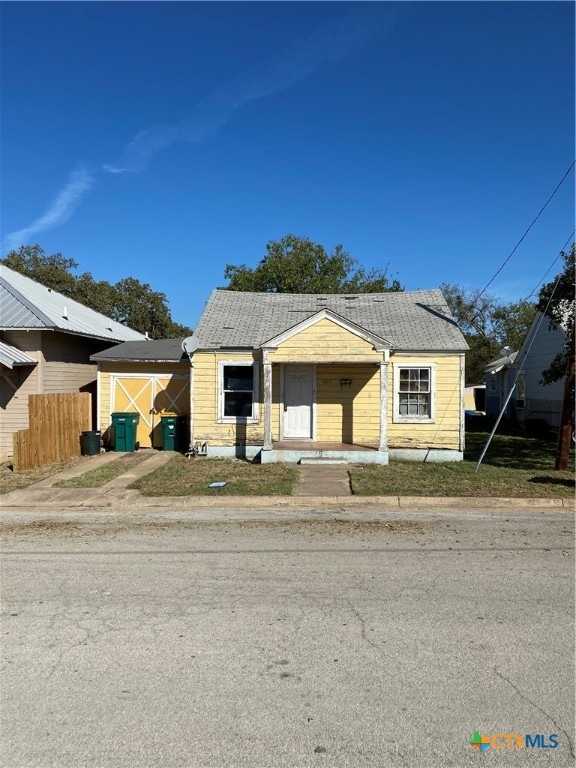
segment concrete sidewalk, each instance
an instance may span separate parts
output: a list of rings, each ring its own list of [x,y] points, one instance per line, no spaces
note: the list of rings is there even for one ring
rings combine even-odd
[[[61,480],[76,477],[106,464],[126,454],[111,452],[92,457],[73,467],[23,489],[18,489],[0,496],[3,509],[45,509],[100,508],[114,510],[141,508],[183,509],[187,508],[284,509],[297,508],[306,509],[379,508],[383,509],[478,508],[502,508],[563,509],[574,511],[573,499],[541,499],[397,496],[352,496],[346,465],[314,466],[299,466],[300,478],[294,496],[223,496],[215,489],[204,496],[155,497],[143,496],[137,491],[126,487],[135,480],[155,470],[179,454],[171,451],[151,451],[149,456],[123,474],[104,485],[96,488],[58,488],[53,486]]]

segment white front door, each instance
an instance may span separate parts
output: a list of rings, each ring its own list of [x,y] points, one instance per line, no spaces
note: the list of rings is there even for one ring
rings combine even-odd
[[[284,371],[284,396],[283,437],[288,438],[310,439],[312,435],[313,376],[313,365],[286,365]]]

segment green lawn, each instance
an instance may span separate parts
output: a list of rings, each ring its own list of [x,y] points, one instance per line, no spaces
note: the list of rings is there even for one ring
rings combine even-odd
[[[212,495],[216,496],[245,495],[291,495],[296,484],[299,470],[293,465],[283,464],[272,464],[260,465],[234,459],[214,459],[200,458],[190,459],[178,456],[160,468],[133,483],[128,487],[137,488],[144,496],[183,496]],[[219,488],[209,488],[210,483],[225,481],[226,485]]]
[[[54,484],[54,487],[69,487],[86,488],[99,487],[103,485],[128,471],[148,457],[145,453],[136,452],[123,455],[107,464],[87,472],[77,477],[62,480]]]
[[[88,461],[88,457],[82,457],[33,469],[14,472],[10,462],[5,462],[0,465],[0,494],[4,494],[17,489],[27,487],[46,478],[77,465],[82,462]]]
[[[555,443],[523,436],[495,435],[481,466],[476,473],[476,463],[488,437],[488,433],[472,432],[466,435],[467,448],[464,462],[429,464],[406,462],[394,462],[385,467],[370,465],[350,469],[351,484],[354,495],[469,496],[482,497],[569,498],[574,496],[574,453],[572,449],[570,471],[560,472],[554,471]]]
[[[485,432],[469,431],[466,438],[467,449],[464,462],[429,464],[410,462],[394,462],[387,466],[369,465],[349,468],[353,494],[361,496],[445,496],[547,498],[574,498],[574,449],[572,449],[570,468],[565,472],[555,472],[554,465],[556,446],[554,442],[522,436],[496,435],[478,472],[475,465],[488,436]],[[132,484],[145,496],[202,496],[258,495],[291,496],[297,481],[299,468],[286,464],[256,464],[234,459],[187,459],[179,455],[167,464]],[[98,487],[127,470],[146,456],[143,452],[120,457],[109,464],[73,479],[58,484],[64,487]],[[88,459],[82,458],[74,461],[14,474],[8,464],[0,465],[0,494],[26,486]],[[225,487],[211,489],[207,486],[214,481],[226,481]]]

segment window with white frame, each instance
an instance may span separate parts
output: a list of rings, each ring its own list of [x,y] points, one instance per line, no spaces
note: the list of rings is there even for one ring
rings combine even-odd
[[[422,366],[415,364],[395,364],[394,369],[394,411],[393,420],[397,422],[430,422],[434,420],[435,365]]]
[[[244,421],[256,422],[258,417],[258,364],[239,361],[224,361],[219,364],[219,420],[230,422]]]

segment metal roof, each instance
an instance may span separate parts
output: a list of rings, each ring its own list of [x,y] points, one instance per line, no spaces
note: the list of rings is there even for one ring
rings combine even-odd
[[[112,342],[129,340],[144,339],[144,335],[85,306],[5,266],[0,263],[0,329],[39,329],[56,330],[86,337],[107,340]]]
[[[160,340],[128,341],[92,355],[90,359],[97,362],[108,361],[175,362],[188,362],[188,357],[181,346],[185,337]]]
[[[518,350],[488,363],[484,368],[485,373],[489,373],[493,375],[498,372],[505,368],[511,367],[515,362],[518,355]]]
[[[28,355],[15,347],[0,340],[0,364],[5,366],[11,369],[18,366],[32,365],[36,365],[37,361],[32,358]]]
[[[258,293],[215,290],[210,297],[195,332],[200,349],[239,348],[255,348],[324,309],[329,309],[366,330],[390,342],[395,351],[446,351],[463,352],[469,347],[452,317],[441,290],[360,294],[298,294]]]

